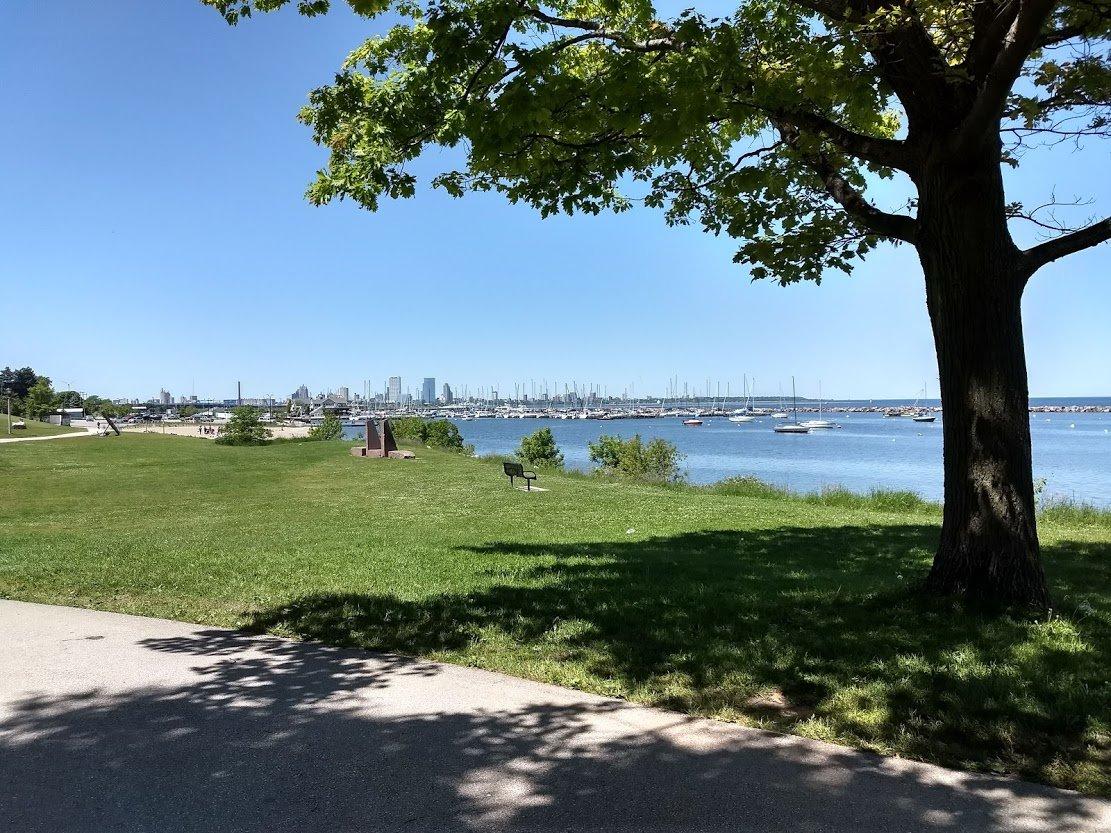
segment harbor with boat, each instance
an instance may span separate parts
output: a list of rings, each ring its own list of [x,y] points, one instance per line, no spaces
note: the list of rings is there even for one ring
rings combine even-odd
[[[439,414],[452,420],[478,455],[513,455],[523,437],[543,427],[550,428],[568,466],[585,471],[591,468],[587,446],[603,435],[658,437],[674,444],[683,456],[682,467],[690,483],[709,484],[735,477],[754,477],[774,485],[807,492],[839,487],[866,493],[873,489],[907,490],[931,500],[940,500],[942,492],[941,449],[945,418],[936,401],[925,403],[925,410],[936,417],[934,422],[916,422],[911,415],[923,412],[923,402],[888,400],[871,402],[822,402],[821,417],[838,423],[838,429],[810,429],[800,436],[780,435],[772,426],[791,422],[791,401],[788,395],[784,418],[775,418],[779,401],[756,402],[752,421],[736,422],[731,419],[739,408],[747,415],[748,402],[730,401],[716,407],[615,407],[549,414],[540,409],[494,408],[471,414],[469,419],[441,409]],[[1092,401],[1034,401],[1030,420],[1035,477],[1045,481],[1044,498],[1063,497],[1111,508],[1111,397]],[[797,402],[799,424],[819,415],[817,401]],[[362,423],[346,428],[347,437],[358,436]],[[684,425],[687,419],[698,419],[700,426]]]

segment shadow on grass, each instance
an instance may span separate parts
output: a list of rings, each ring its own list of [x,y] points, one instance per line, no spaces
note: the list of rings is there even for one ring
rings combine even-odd
[[[8,829],[24,831],[236,831],[252,833],[382,830],[753,831],[997,831],[1013,829],[1097,830],[1106,816],[1099,802],[1007,779],[947,774],[832,747],[818,750],[791,739],[758,732],[741,735],[685,720],[659,720],[613,700],[555,697],[548,690],[506,690],[471,679],[460,685],[459,671],[401,657],[378,656],[212,630],[112,648],[97,689],[5,702],[0,719],[0,810]],[[151,670],[150,684],[129,689],[128,668],[118,671],[121,655]],[[158,653],[187,657],[188,665],[162,660]],[[94,653],[103,642],[84,642],[80,649]]]
[[[1069,613],[1051,622],[965,610],[951,601],[923,598],[914,589],[936,541],[936,528],[927,524],[695,532],[667,538],[575,544],[495,542],[462,550],[460,558],[489,559],[490,585],[470,592],[407,600],[388,595],[316,594],[250,616],[249,627],[342,645],[448,658],[607,693],[696,714],[720,716],[968,769],[1017,773],[1046,782],[1107,794],[1111,787],[1104,757],[1109,711],[1106,669],[1111,666],[1111,610],[1108,605],[1110,546],[1066,543],[1045,551],[1060,596],[1068,601]]]

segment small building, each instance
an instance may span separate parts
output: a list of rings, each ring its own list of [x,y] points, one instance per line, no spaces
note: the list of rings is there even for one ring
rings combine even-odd
[[[86,416],[83,408],[59,408],[53,413],[47,416],[46,422],[53,425],[64,426],[69,426],[72,422],[84,420]]]

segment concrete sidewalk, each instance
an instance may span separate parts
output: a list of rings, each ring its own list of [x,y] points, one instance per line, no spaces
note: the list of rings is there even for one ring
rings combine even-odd
[[[173,622],[66,608],[0,601],[0,829],[15,831],[359,831],[363,830],[774,831],[1106,831],[1111,829],[1111,803],[1005,778],[977,776],[651,709],[468,668],[324,647]]]
[[[17,436],[6,436],[0,437],[0,444],[5,444],[31,442],[57,440],[69,438],[75,438],[99,436],[97,432],[93,429],[88,429],[85,431],[78,431],[66,433],[23,437]]]

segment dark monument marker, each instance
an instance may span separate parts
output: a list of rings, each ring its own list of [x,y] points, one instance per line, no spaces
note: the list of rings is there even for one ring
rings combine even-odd
[[[365,457],[377,457],[382,458],[390,456],[392,452],[398,452],[398,448],[387,418],[380,421],[380,429],[376,429],[373,419],[366,419],[365,445],[351,448],[351,455]]]

